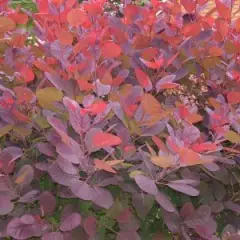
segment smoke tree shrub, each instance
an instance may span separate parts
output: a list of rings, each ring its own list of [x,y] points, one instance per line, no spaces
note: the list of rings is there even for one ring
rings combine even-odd
[[[19,7],[12,9],[7,5],[8,1],[1,1],[0,30],[0,70],[1,78],[0,93],[0,135],[1,139],[0,164],[0,237],[4,239],[116,239],[120,240],[133,239],[193,239],[238,239],[240,208],[239,204],[240,118],[240,19],[231,21],[231,4],[226,1],[215,0],[217,17],[213,18],[210,14],[203,16],[200,11],[206,7],[207,1],[149,1],[144,6],[126,1],[119,5],[102,0],[79,2],[75,0],[36,0],[37,12],[30,12]]]

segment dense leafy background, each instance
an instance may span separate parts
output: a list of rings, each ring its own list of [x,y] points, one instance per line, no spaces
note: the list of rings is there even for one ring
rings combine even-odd
[[[206,15],[200,14],[208,1],[204,0],[193,1],[188,0],[160,2],[155,0],[140,2],[127,1],[119,3],[102,0],[91,1],[59,0],[13,1],[1,0],[0,5],[0,93],[0,239],[102,239],[133,240],[137,239],[234,240],[239,239],[240,185],[240,105],[240,19],[231,21],[231,1],[215,0],[218,17],[214,19],[210,13]]]

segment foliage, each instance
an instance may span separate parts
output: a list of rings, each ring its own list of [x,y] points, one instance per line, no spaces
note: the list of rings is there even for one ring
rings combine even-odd
[[[220,239],[229,240],[238,238],[240,208],[239,204],[240,194],[239,190],[240,178],[239,164],[240,158],[240,39],[240,19],[231,22],[231,4],[215,0],[218,16],[215,20],[211,14],[204,16],[199,13],[207,1],[190,1],[186,0],[162,2],[157,1],[134,3],[127,1],[121,6],[102,0],[78,2],[74,0],[36,0],[36,9],[31,11],[18,7],[11,8],[7,6],[8,0],[1,3],[0,28],[0,69],[1,73],[0,98],[0,138],[1,142],[0,161],[0,237],[7,239],[115,239],[119,240],[136,239]]]

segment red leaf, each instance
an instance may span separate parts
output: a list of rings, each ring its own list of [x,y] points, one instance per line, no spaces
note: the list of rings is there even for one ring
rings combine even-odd
[[[150,79],[145,72],[144,72],[139,68],[135,68],[135,73],[138,81],[140,85],[148,91],[150,91],[152,88],[152,84],[150,80]]]
[[[20,87],[15,87],[13,90],[15,93],[17,97],[17,103],[20,104],[26,102],[24,103],[28,103],[32,101],[35,96],[33,92],[28,88],[19,86]]]
[[[225,19],[230,19],[231,17],[231,13],[232,9],[231,8],[227,6],[219,0],[215,0],[216,8],[219,14],[219,16],[220,16]]]
[[[25,83],[28,83],[34,80],[35,76],[31,68],[26,65],[23,65],[20,70],[20,74],[24,79]]]
[[[105,43],[102,47],[102,55],[106,58],[112,58],[117,57],[121,54],[121,50],[120,46],[113,42],[109,42]]]
[[[191,146],[192,150],[196,151],[194,152],[198,152],[201,153],[199,152],[211,151],[215,151],[217,149],[217,145],[214,143],[201,143],[199,144],[197,143]]]
[[[190,0],[181,0],[181,3],[187,12],[190,13],[194,12],[196,10],[197,2],[198,1]]]
[[[199,34],[201,31],[201,25],[198,23],[190,23],[188,24],[183,27],[183,31],[182,31],[185,37],[193,37],[199,35]]]
[[[91,105],[88,109],[88,110],[94,114],[98,114],[104,112],[106,108],[107,105],[103,100],[99,100],[97,101],[92,104]]]
[[[99,132],[95,134],[92,139],[92,143],[94,148],[102,148],[107,147],[114,146],[118,145],[122,143],[121,139],[119,137],[109,133]]]
[[[14,13],[11,13],[8,15],[15,23],[20,24],[26,24],[28,21],[28,16],[24,13],[12,12]]]
[[[221,19],[217,19],[215,20],[216,26],[216,27],[218,31],[222,38],[225,38],[227,36],[229,29],[229,23],[225,20]]]
[[[227,95],[227,97],[228,103],[232,104],[236,104],[240,103],[240,92],[229,92]]]
[[[96,233],[97,230],[96,221],[95,217],[91,216],[89,216],[84,222],[84,226],[83,224],[84,229],[89,236],[93,237]]]
[[[59,42],[63,45],[71,45],[73,41],[73,35],[68,31],[63,29],[59,29],[55,32],[57,39],[58,37]]]
[[[79,9],[71,9],[68,14],[67,17],[67,21],[68,19],[69,24],[75,27],[77,27],[83,24],[86,20],[86,16],[83,10]]]
[[[102,7],[100,4],[101,3],[96,2],[92,2],[89,4],[85,4],[84,7],[88,14],[88,15],[93,16],[95,16],[101,14],[103,12]]]

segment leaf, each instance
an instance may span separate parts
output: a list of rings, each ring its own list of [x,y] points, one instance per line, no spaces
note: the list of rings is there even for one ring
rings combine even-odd
[[[63,64],[66,64],[68,59],[72,53],[73,48],[70,46],[63,45],[60,43],[61,42],[57,40],[52,43],[51,43],[50,47],[50,51],[52,55],[53,56]],[[54,74],[52,73],[53,74],[48,73],[46,74],[45,72],[45,74],[50,81],[50,77],[48,77]],[[60,81],[60,77],[58,75],[58,81]],[[55,80],[57,75],[55,72]],[[64,81],[65,83],[67,82],[65,81]],[[62,90],[64,90],[63,88]]]
[[[236,203],[234,203],[231,201],[226,201],[228,202],[224,202],[224,206],[228,209],[238,214],[240,214],[240,205]]]
[[[30,184],[32,181],[34,177],[34,172],[33,168],[29,165],[24,165],[19,171],[17,174],[15,179],[15,183],[21,186],[25,186]]]
[[[77,27],[83,24],[86,20],[86,16],[84,11],[80,9],[73,9],[75,8],[72,9],[68,12],[67,17],[68,23],[74,27]]]
[[[35,96],[33,92],[28,88],[20,86],[19,87],[15,87],[13,90],[16,95],[17,99],[17,104],[27,103],[31,103],[35,98]]]
[[[56,161],[58,165],[63,171],[64,172],[67,174],[77,175],[79,171],[77,167],[73,165],[70,161],[64,158],[59,155],[60,156],[58,156]]]
[[[190,196],[197,196],[199,195],[199,191],[196,189],[188,185],[183,184],[169,183],[168,182],[167,186],[179,192],[185,193],[186,194]]]
[[[72,213],[68,215],[63,217],[61,220],[60,226],[60,230],[64,232],[73,230],[75,228],[81,224],[81,215],[78,213]]]
[[[53,213],[56,207],[56,200],[54,196],[53,196],[51,192],[47,191],[43,192],[39,197],[39,203],[43,212],[45,213],[43,214],[49,214]]]
[[[175,164],[175,160],[174,160],[172,155],[159,155],[157,156],[152,156],[151,159],[152,163],[153,163],[159,167],[163,168],[167,168],[173,166]]]
[[[41,223],[38,223],[36,218],[32,215],[24,215],[19,218],[14,218],[8,223],[7,228],[6,230],[8,235],[15,239],[24,240],[24,239],[28,239],[32,237],[39,237],[42,235],[43,227],[44,227]]]
[[[231,17],[231,13],[232,9],[231,8],[227,6],[219,0],[215,0],[216,8],[219,14],[219,16],[220,16],[225,19],[230,19]]]
[[[36,146],[39,152],[47,156],[52,157],[53,157],[55,153],[54,149],[51,144],[47,143],[37,143]]]
[[[64,237],[62,233],[60,232],[51,232],[49,233],[44,233],[43,238],[42,236],[41,240],[64,240]]]
[[[118,145],[122,143],[122,141],[119,137],[109,133],[99,132],[97,132],[92,138],[92,144],[94,148],[103,148],[107,147],[114,146]]]
[[[103,45],[101,51],[102,49],[102,55],[106,58],[114,58],[120,56],[121,52],[122,52],[121,47],[117,44],[113,42],[108,42]]]
[[[21,68],[20,70],[20,74],[23,78],[26,84],[27,83],[32,82],[34,80],[35,76],[35,75],[31,68],[28,66],[24,64]]]
[[[90,216],[86,218],[84,222],[84,225],[83,226],[86,233],[91,237],[95,236],[97,231],[97,222],[95,217],[91,216]]]
[[[169,88],[173,88],[179,85],[175,83],[172,83],[176,78],[176,75],[174,74],[170,74],[172,75],[168,75],[160,79],[156,84],[156,89],[158,93],[161,90]],[[170,87],[169,85],[168,85],[166,84],[170,84]],[[174,85],[171,86],[171,85],[172,84]]]
[[[104,160],[95,159],[94,162],[96,168],[100,170],[102,170],[115,174],[117,173],[114,169],[103,161]]]
[[[1,195],[0,200],[0,216],[8,214],[14,209],[14,205],[12,201],[11,203],[11,198],[8,196]]]
[[[229,92],[227,95],[227,99],[229,104],[236,104],[240,103],[240,92]]]
[[[19,198],[18,202],[23,203],[32,203],[37,200],[40,194],[40,192],[36,190],[32,190],[28,192]]]
[[[186,117],[187,122],[189,122],[191,124],[197,123],[203,120],[203,117],[200,115],[196,113],[193,113],[189,115]]]
[[[197,23],[189,23],[184,26],[182,30],[183,34],[186,38],[189,37],[195,37],[199,35],[201,31],[201,27],[200,23],[196,22]]]
[[[166,195],[160,192],[159,191],[155,197],[156,200],[162,208],[163,208],[167,211],[170,212],[174,212],[175,210],[174,206],[173,205],[169,199]]]
[[[195,11],[197,6],[197,1],[187,0],[182,0],[180,1],[182,5],[188,13],[191,13]]]
[[[154,181],[155,180],[150,179],[150,178],[143,175],[138,175],[134,177],[135,181],[141,190],[143,190],[143,191],[155,196],[158,194],[158,189]]]
[[[63,95],[62,91],[57,89],[58,88],[52,87],[46,87],[48,88],[44,88],[37,90],[36,95],[39,104],[42,108],[49,109],[53,109],[54,107],[54,103],[62,100],[63,96]]]
[[[235,132],[231,130],[230,130],[224,134],[225,139],[235,144],[240,144],[240,135]]]
[[[58,29],[55,33],[60,43],[65,46],[66,45],[71,45],[73,41],[73,37],[72,33],[64,29],[60,29],[62,28]]]
[[[14,30],[16,27],[16,25],[14,21],[10,18],[6,16],[0,16],[0,33],[3,33]]]
[[[147,91],[151,91],[152,89],[152,83],[150,79],[145,72],[144,72],[139,68],[135,68],[135,74],[140,85],[142,87]]]
[[[5,126],[1,128],[0,129],[0,137],[2,137],[7,134],[12,130],[13,126],[14,125],[10,124]]]

